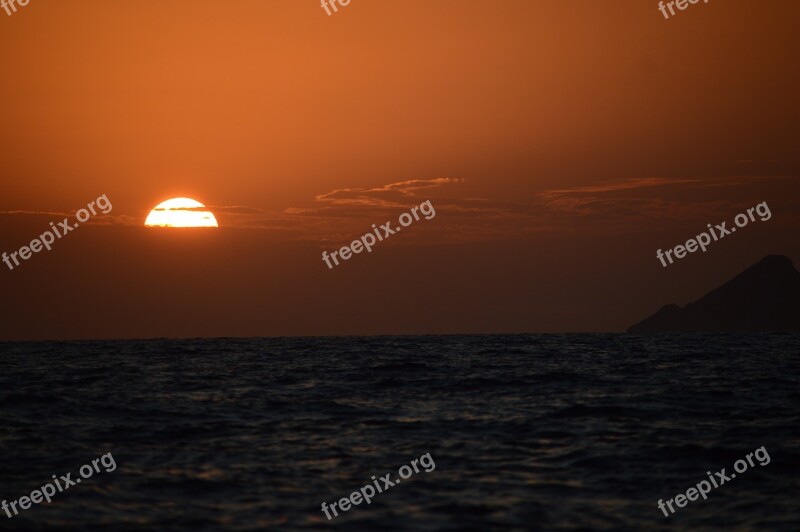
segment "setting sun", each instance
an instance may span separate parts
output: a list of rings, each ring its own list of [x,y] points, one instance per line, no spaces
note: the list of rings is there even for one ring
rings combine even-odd
[[[161,203],[151,210],[145,221],[145,226],[154,227],[219,227],[214,214],[206,210],[200,210],[206,208],[203,204],[195,200],[188,198],[182,197],[170,199]]]

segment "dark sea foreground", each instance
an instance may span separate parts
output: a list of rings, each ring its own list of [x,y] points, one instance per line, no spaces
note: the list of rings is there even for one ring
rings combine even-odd
[[[11,519],[0,512],[0,530],[412,530],[800,530],[800,335],[688,334],[655,336],[589,335],[450,336],[33,343],[1,343],[0,378],[0,497],[10,502],[71,471],[74,480],[80,467],[110,451],[118,468],[102,472]],[[736,461],[764,445],[770,464],[756,465],[667,518],[657,506],[658,499],[672,499],[724,467],[730,476]],[[416,475],[329,521],[320,510],[386,474],[398,479],[398,469],[429,452],[436,468]]]

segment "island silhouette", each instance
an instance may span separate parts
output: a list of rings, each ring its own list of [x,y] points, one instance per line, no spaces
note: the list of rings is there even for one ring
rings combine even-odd
[[[768,255],[726,283],[710,292],[698,300],[681,307],[675,304],[666,305],[653,315],[633,325],[628,329],[628,333],[667,332],[735,331],[800,331],[800,274],[795,268],[790,258],[780,255]]]

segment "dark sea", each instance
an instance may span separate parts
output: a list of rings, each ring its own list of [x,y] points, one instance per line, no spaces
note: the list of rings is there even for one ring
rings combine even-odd
[[[351,530],[355,531],[514,530],[800,530],[800,334],[690,334],[652,335],[574,334],[570,335],[519,335],[175,340],[0,343],[0,498],[11,503],[67,473],[78,479],[80,467],[110,452],[117,468],[99,472],[53,497],[52,504],[37,504],[11,518],[0,512],[0,530]],[[730,477],[738,460],[762,447],[769,456],[708,493],[666,517],[656,504],[683,493],[723,468]],[[328,520],[322,509],[386,475],[394,482],[405,464],[403,481]],[[428,453],[434,466],[411,473],[410,463]]]

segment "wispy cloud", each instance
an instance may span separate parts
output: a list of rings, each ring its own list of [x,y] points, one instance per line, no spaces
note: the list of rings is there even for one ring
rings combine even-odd
[[[13,210],[11,211],[0,211],[0,218],[5,219],[22,219],[34,221],[39,220],[46,224],[50,221],[60,221],[64,218],[74,219],[76,212],[42,211],[20,210]],[[95,225],[131,225],[136,218],[126,215],[102,214],[99,210],[97,215],[90,217],[86,224]]]
[[[762,187],[769,183],[777,184],[786,177],[719,177],[669,178],[653,177],[621,180],[597,185],[581,186],[543,191],[537,196],[543,204],[563,216],[579,217],[588,220],[601,220],[613,227],[635,227],[645,220],[668,220],[679,221],[723,217],[747,204],[753,204],[753,186]]]
[[[624,180],[597,185],[585,186],[578,186],[569,188],[549,190],[541,193],[540,197],[547,198],[565,195],[588,194],[597,194],[631,190],[654,187],[672,186],[684,184],[691,184],[704,181],[698,178],[688,179],[672,179],[657,177],[646,177],[648,178],[630,179]]]
[[[434,189],[451,184],[462,183],[463,179],[443,178],[424,180],[410,180],[392,183],[380,187],[368,188],[352,188],[336,189],[330,192],[316,196],[315,201],[330,205],[339,205],[370,207],[400,207],[408,204],[410,200],[419,197],[417,191]]]
[[[787,202],[798,202],[786,190],[796,179],[783,177],[708,177],[676,178],[648,177],[613,181],[597,184],[547,189],[516,201],[499,201],[478,197],[464,192],[464,180],[455,178],[414,179],[370,187],[355,187],[336,189],[310,198],[307,205],[271,211],[244,205],[209,205],[203,209],[213,212],[223,228],[238,228],[265,231],[279,239],[303,240],[324,243],[341,242],[364,233],[374,224],[396,219],[401,213],[429,199],[437,211],[435,230],[409,231],[397,244],[420,242],[461,242],[505,239],[544,233],[560,234],[601,232],[605,234],[647,231],[656,225],[715,222],[765,199],[780,198]],[[15,216],[42,217],[45,224],[50,220],[75,216],[72,212],[30,211],[0,211],[0,220]],[[94,224],[143,226],[143,219],[125,215],[104,215],[91,219]]]

